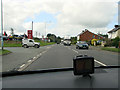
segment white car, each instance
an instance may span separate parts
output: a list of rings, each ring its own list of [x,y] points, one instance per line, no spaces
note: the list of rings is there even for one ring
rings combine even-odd
[[[33,39],[22,39],[22,47],[26,48],[31,47],[39,48],[40,47],[40,43],[36,42],[35,43]]]

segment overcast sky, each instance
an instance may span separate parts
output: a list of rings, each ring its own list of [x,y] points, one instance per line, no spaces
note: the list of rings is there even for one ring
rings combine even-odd
[[[46,33],[52,33],[57,35],[58,36],[64,36],[68,35],[73,36],[77,36],[82,30],[87,29],[95,33],[99,33],[98,32],[105,34],[113,28],[115,27],[113,26],[119,22],[117,21],[118,15],[118,0],[3,0],[3,7],[4,25],[4,29],[9,35],[10,31],[10,28],[13,28],[15,34],[22,34],[26,33],[27,35],[27,30],[30,30],[31,28],[31,22],[34,21],[34,35],[36,34],[35,32],[37,31],[37,34],[44,35],[45,35],[45,21],[47,24],[47,29]],[[1,22],[0,24],[1,26]]]

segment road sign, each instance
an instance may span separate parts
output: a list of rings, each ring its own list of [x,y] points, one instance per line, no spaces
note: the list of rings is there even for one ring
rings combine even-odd
[[[28,39],[33,39],[33,34],[32,30],[28,30]]]

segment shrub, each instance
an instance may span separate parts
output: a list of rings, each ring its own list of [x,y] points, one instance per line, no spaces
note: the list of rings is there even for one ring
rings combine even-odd
[[[116,46],[114,47],[118,48],[120,39],[119,37],[115,37],[117,38],[112,39],[112,46]]]
[[[106,41],[106,45],[105,43],[104,47],[111,46],[112,46],[112,41],[109,39],[104,40]]]

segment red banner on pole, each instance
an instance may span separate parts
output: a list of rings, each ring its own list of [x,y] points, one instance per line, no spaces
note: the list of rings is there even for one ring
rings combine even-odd
[[[28,30],[28,39],[33,39],[33,35],[32,30]]]

